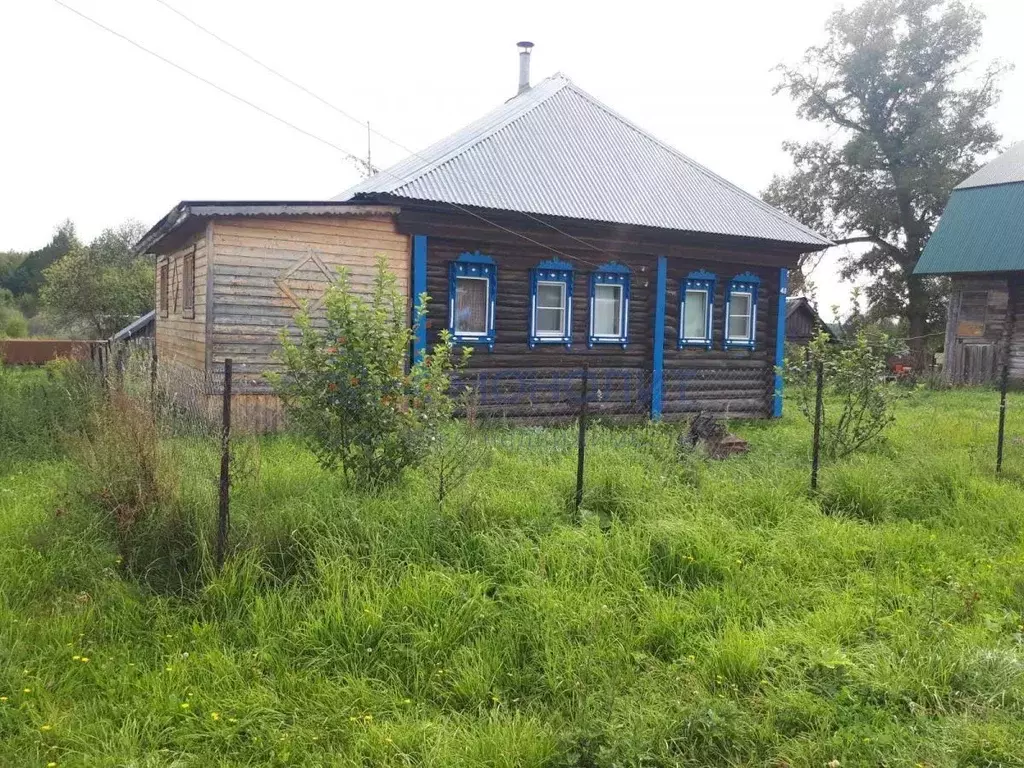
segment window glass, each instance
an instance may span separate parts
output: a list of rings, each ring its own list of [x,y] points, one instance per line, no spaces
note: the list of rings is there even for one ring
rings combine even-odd
[[[487,335],[488,286],[487,278],[467,277],[457,277],[456,285],[454,328],[456,334],[479,335]]]
[[[599,284],[594,286],[594,336],[606,336],[617,337],[622,335],[621,328],[622,319],[621,304],[622,286],[615,284]]]
[[[750,331],[751,311],[751,293],[733,292],[730,299],[730,308],[728,322],[728,338],[733,339],[749,339],[751,335]]]
[[[536,332],[538,336],[549,335],[564,336],[565,320],[565,300],[566,296],[565,283],[561,282],[538,282],[536,300]]]
[[[707,318],[708,294],[706,290],[687,290],[685,294],[684,309],[684,339],[704,339],[708,338]]]

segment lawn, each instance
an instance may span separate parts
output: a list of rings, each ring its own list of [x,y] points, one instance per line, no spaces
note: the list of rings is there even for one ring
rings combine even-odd
[[[820,496],[808,494],[809,428],[792,409],[781,422],[735,425],[751,444],[750,454],[718,463],[678,454],[668,431],[596,434],[588,455],[585,512],[577,525],[566,502],[575,486],[575,454],[556,438],[524,431],[521,445],[493,450],[442,508],[425,472],[412,472],[400,488],[373,497],[347,490],[291,438],[270,438],[240,445],[232,509],[236,553],[221,576],[185,567],[207,545],[189,532],[214,529],[216,453],[214,441],[179,437],[164,445],[179,467],[167,518],[149,527],[152,572],[127,571],[108,520],[77,499],[84,469],[58,454],[13,461],[0,477],[0,766],[726,766],[1024,766],[1024,412],[1010,408],[1005,476],[993,476],[998,395],[989,390],[908,394],[884,447],[823,468]],[[175,590],[163,571],[187,572],[188,591]]]

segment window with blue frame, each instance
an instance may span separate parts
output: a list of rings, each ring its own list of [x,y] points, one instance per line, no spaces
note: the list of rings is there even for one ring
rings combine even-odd
[[[627,267],[616,262],[610,262],[599,267],[591,274],[590,287],[590,312],[588,346],[599,344],[617,344],[625,348],[628,341],[628,312],[630,293],[630,272]]]
[[[571,321],[572,317],[573,283],[574,271],[572,265],[567,262],[557,260],[543,261],[535,268],[531,270],[530,287],[530,321],[529,344],[531,348],[539,344],[552,343],[570,346],[572,339]]]
[[[746,272],[735,277],[730,281],[727,293],[725,315],[725,341],[724,345],[725,349],[738,348],[753,349],[755,344],[758,292],[760,280],[756,275]]]
[[[712,344],[713,312],[716,278],[715,274],[702,270],[698,270],[690,273],[682,282],[680,288],[680,317],[678,347],[700,347],[711,350]]]
[[[454,341],[465,344],[470,343],[486,344],[493,350],[495,335],[496,266],[492,258],[479,252],[471,253],[460,254],[457,260],[449,263],[449,329]]]

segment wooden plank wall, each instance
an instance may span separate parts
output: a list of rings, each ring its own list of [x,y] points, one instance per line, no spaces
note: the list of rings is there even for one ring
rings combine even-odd
[[[159,277],[161,267],[166,264],[168,268],[168,304],[166,308],[160,305],[160,288],[158,279],[156,289],[156,349],[161,363],[180,365],[201,371],[205,369],[205,344],[208,254],[206,230],[202,230],[191,237],[176,250],[168,254],[157,256],[156,266]],[[195,249],[194,298],[194,312],[185,313],[183,309],[183,262],[186,254]]]
[[[239,217],[214,222],[213,322],[210,337],[212,343],[211,366],[214,393],[221,390],[224,358],[232,357],[235,375],[232,388],[240,394],[267,394],[270,389],[262,374],[278,368],[273,354],[279,347],[279,331],[284,327],[294,328],[293,319],[298,309],[295,300],[318,301],[339,267],[347,267],[351,283],[358,289],[370,292],[379,254],[384,256],[402,291],[408,294],[410,253],[409,237],[396,232],[393,215],[351,216]],[[250,408],[271,407],[260,399]],[[326,275],[317,260],[328,270]]]
[[[1008,294],[1007,279],[988,276],[954,277],[947,313],[947,323],[945,340],[944,377],[952,384],[981,384],[995,381],[1001,363],[1007,326]]]
[[[208,228],[203,228],[170,253],[158,255],[156,261],[157,276],[156,297],[155,339],[160,383],[167,395],[181,407],[192,410],[199,407],[208,389],[208,379],[206,369],[206,325],[208,294],[209,247]],[[183,264],[185,255],[190,253],[195,252],[194,287],[194,311],[184,312]],[[160,301],[159,275],[162,265],[167,265],[168,282],[166,316]]]

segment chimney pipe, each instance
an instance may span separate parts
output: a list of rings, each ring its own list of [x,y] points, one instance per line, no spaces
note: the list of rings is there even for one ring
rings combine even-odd
[[[531,50],[534,44],[528,41],[523,41],[516,43],[519,48],[519,82],[517,95],[521,94],[530,89],[530,60]]]

